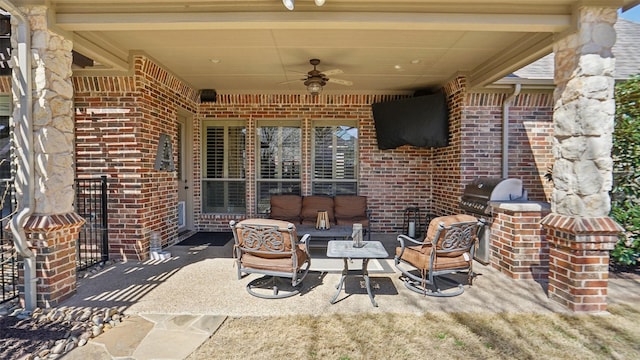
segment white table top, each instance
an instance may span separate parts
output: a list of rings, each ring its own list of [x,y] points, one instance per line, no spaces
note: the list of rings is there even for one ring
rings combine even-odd
[[[353,258],[357,259],[372,258],[384,258],[388,257],[388,253],[380,241],[363,241],[364,247],[358,248],[353,246],[353,241],[332,240],[328,242],[327,251],[327,256],[335,258]]]

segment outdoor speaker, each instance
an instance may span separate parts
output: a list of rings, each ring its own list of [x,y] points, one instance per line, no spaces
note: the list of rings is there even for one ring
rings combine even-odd
[[[200,98],[202,103],[207,102],[216,102],[217,93],[215,89],[202,89],[200,94]]]

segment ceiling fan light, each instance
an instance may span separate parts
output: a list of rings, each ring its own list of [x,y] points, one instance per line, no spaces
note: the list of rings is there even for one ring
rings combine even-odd
[[[325,0],[314,0],[314,1],[317,7],[318,6],[323,6],[325,4]]]
[[[321,84],[317,82],[310,82],[307,86],[307,91],[312,95],[319,95],[322,91],[323,88]]]
[[[289,10],[294,10],[294,0],[282,0],[284,6]]]

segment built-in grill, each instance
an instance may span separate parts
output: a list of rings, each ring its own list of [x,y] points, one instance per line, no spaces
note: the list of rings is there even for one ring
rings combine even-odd
[[[477,178],[466,185],[463,193],[460,199],[460,208],[466,211],[476,214],[489,214],[489,201],[503,201],[526,200],[526,192],[523,191],[522,182],[520,179],[510,178],[506,179],[498,178]]]
[[[475,253],[474,259],[486,265],[490,262],[490,241],[491,213],[489,203],[492,201],[520,201],[527,200],[527,193],[523,189],[521,180],[512,178],[505,179],[499,178],[477,178],[465,186],[464,191],[460,199],[460,208],[477,216],[483,217],[488,223],[480,237],[478,246]]]

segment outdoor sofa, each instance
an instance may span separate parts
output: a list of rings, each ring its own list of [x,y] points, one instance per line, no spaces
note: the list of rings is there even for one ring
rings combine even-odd
[[[269,218],[291,222],[301,229],[307,228],[315,228],[316,223],[319,211],[326,211],[328,215],[329,221],[331,226],[336,226],[345,229],[352,226],[357,223],[362,224],[364,232],[370,238],[370,212],[367,207],[367,197],[355,195],[337,195],[333,197],[318,195],[303,196],[297,195],[286,194],[284,195],[273,195],[270,199],[270,207]],[[297,232],[303,234],[301,230]]]

